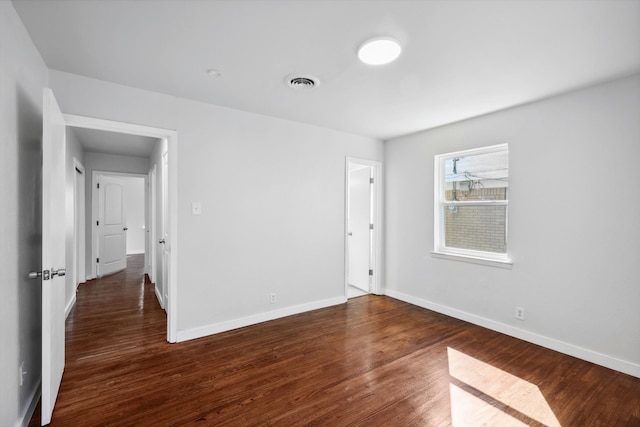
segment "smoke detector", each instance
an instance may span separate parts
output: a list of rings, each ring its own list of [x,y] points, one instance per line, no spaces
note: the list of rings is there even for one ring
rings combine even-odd
[[[293,74],[286,77],[285,81],[287,85],[295,89],[302,90],[307,90],[312,89],[318,86],[319,82],[318,78],[310,75],[304,74]]]

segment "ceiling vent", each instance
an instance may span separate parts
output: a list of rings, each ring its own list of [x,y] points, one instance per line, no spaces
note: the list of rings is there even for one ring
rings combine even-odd
[[[319,85],[319,81],[316,77],[308,75],[296,74],[287,76],[285,80],[288,85],[294,89],[303,90],[313,89]]]

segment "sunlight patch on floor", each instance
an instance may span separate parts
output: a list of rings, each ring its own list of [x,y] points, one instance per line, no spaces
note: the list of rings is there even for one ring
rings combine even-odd
[[[562,427],[549,405],[537,386],[520,378],[449,347],[448,352],[449,371],[450,375],[463,384],[450,383],[450,391],[452,419],[454,426],[485,425],[526,425],[507,413],[499,407],[503,405],[527,418],[550,427]],[[499,401],[502,405],[493,405],[485,400]]]
[[[512,416],[493,406],[481,399],[453,384],[450,384],[451,409],[452,425],[457,427],[468,426],[516,427],[527,427],[527,424],[520,421]]]

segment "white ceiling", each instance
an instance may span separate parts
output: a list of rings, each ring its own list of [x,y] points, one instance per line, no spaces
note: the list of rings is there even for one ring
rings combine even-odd
[[[321,1],[121,0],[99,1],[73,0],[13,0],[17,10],[49,68],[205,102],[385,139],[491,112],[610,79],[640,72],[640,0],[552,1],[418,1]],[[386,34],[401,40],[405,50],[396,62],[379,68],[358,63],[355,50],[365,39]],[[322,82],[313,90],[294,90],[284,83],[285,76],[293,73],[315,74]],[[221,77],[207,76],[206,69],[220,69]]]
[[[79,141],[83,146],[86,152],[91,152],[149,158],[158,139],[148,137],[97,130],[73,127],[75,128],[66,128],[74,133]]]

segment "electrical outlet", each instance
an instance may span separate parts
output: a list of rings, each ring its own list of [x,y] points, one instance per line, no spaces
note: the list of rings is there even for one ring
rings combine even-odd
[[[20,386],[23,386],[24,382],[24,377],[27,373],[27,372],[24,367],[24,362],[22,362],[19,367],[19,382]]]
[[[525,309],[522,307],[516,307],[515,310],[515,318],[521,320],[525,320]]]
[[[270,296],[270,303],[272,304],[276,303],[276,293],[271,293]]]

